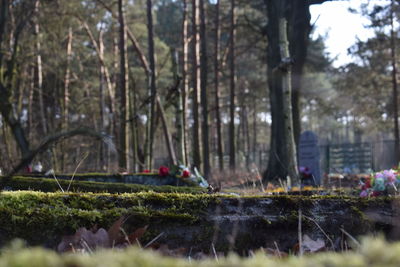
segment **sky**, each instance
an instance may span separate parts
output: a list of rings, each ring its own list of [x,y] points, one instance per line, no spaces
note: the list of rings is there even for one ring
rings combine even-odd
[[[312,5],[310,9],[312,17],[310,22],[316,26],[314,37],[319,35],[326,36],[326,43],[327,51],[332,58],[336,58],[333,64],[337,67],[352,61],[352,58],[347,53],[347,49],[353,45],[359,37],[360,40],[365,40],[374,35],[373,32],[369,29],[363,27],[368,24],[368,20],[360,15],[349,12],[348,9],[353,8],[358,10],[361,4],[366,2],[377,3],[388,3],[391,1],[385,0],[350,0],[348,1],[329,1],[319,5]]]

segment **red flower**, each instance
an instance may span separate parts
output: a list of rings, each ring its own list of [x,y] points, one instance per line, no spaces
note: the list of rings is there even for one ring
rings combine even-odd
[[[25,172],[28,173],[32,173],[32,168],[30,164],[28,165],[26,165],[25,168]]]
[[[369,178],[367,178],[365,182],[365,187],[367,188],[371,188],[371,179]]]
[[[162,177],[167,176],[169,175],[169,171],[168,167],[162,166],[159,168],[159,176],[164,176]]]
[[[150,170],[146,169],[141,172],[143,173],[150,173]]]
[[[187,178],[190,177],[190,172],[187,170],[183,170],[182,175],[183,178]]]
[[[377,191],[373,191],[371,195],[371,196],[376,197],[380,196],[381,194],[381,193]]]

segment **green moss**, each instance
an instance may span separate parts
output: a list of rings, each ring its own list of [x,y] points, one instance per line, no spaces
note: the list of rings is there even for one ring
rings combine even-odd
[[[68,232],[72,232],[79,227],[90,227],[96,224],[103,227],[108,227],[122,215],[133,217],[136,224],[144,225],[149,224],[154,225],[177,224],[192,224],[198,221],[214,198],[209,195],[174,193],[161,193],[147,192],[127,194],[111,194],[105,193],[101,194],[89,193],[49,193],[26,191],[18,191],[14,192],[1,192],[0,197],[0,220],[1,230],[10,238],[20,237],[27,240],[32,244],[41,244],[43,237],[50,236],[54,238],[59,237]]]
[[[175,192],[182,193],[193,193],[191,194],[206,193],[205,189],[198,187],[181,187],[164,185],[166,186],[158,186],[134,184],[114,183],[95,182],[74,180],[71,185],[70,191],[75,192],[92,192],[127,193],[147,191],[162,192],[167,192],[171,193]],[[45,178],[15,176],[8,185],[8,186],[14,190],[31,190],[47,192],[55,192],[61,190],[55,179]],[[68,180],[58,179],[58,182],[65,191],[71,182]]]

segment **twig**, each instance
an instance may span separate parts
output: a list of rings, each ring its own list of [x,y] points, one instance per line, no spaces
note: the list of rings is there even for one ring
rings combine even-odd
[[[301,256],[303,255],[302,238],[302,212],[301,208],[299,208],[298,215],[298,232],[299,248],[299,255]]]
[[[214,256],[216,261],[219,262],[218,256],[215,249],[214,243],[211,243],[212,248]]]
[[[265,193],[265,189],[262,181],[261,176],[257,167],[256,168],[256,173],[258,180],[259,180],[261,189],[263,193]]]
[[[307,216],[303,216],[307,219],[311,221],[316,225],[329,241],[331,244],[333,250],[334,248],[334,244],[332,240],[322,228],[313,218]]]
[[[77,165],[72,176],[70,180],[70,182],[67,188],[66,192],[70,191],[69,190],[75,175],[78,169],[82,162],[86,159],[89,154],[90,153],[86,153],[84,156]]]
[[[343,232],[341,233],[343,233],[347,236],[359,247],[362,245],[350,234],[342,228],[339,229]]]
[[[279,258],[282,258],[280,250],[275,240],[274,243],[274,244],[278,253]]]
[[[62,187],[58,181],[58,180],[55,175],[53,171],[52,173],[53,177],[60,188],[63,193],[64,193],[64,191]]]
[[[128,243],[129,245],[133,245],[132,244],[129,239],[129,237],[126,232],[121,226],[120,229],[120,230],[123,234],[125,239]],[[140,242],[139,244],[140,249],[141,247]]]
[[[84,239],[82,239],[80,240],[83,246],[86,247],[87,251],[91,254],[93,253],[93,251],[88,244]]]
[[[144,248],[146,248],[152,244],[160,238],[164,233],[165,232],[162,232],[157,236],[144,246]]]

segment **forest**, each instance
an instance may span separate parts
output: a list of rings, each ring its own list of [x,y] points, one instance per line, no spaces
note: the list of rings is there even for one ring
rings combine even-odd
[[[398,77],[400,31],[400,0],[108,0],[0,0],[0,266],[113,266],[398,266],[400,246],[399,210],[400,172],[400,151]],[[322,20],[330,11],[331,28],[347,25],[355,41],[340,55],[332,53],[332,39],[339,46],[347,34],[335,39],[322,31]],[[363,21],[363,31],[352,30],[357,18]],[[354,20],[340,13],[338,7],[344,7]]]
[[[297,165],[291,162],[302,131],[312,130],[319,134],[320,143],[329,144],[387,140],[394,140],[396,149],[389,152],[397,156],[399,145],[397,95],[396,56],[398,3],[363,6],[355,12],[368,18],[374,37],[354,44],[348,51],[355,62],[333,68],[333,58],[325,51],[324,37],[312,35],[314,28],[309,9],[311,5],[321,4],[326,1],[197,1],[101,1],[37,1],[2,1],[0,23],[1,103],[0,168],[6,173],[14,167],[14,163],[33,151],[38,152],[33,161],[61,173],[72,172],[80,160],[85,157],[79,170],[94,172],[136,172],[168,164],[179,164],[198,167],[206,177],[240,169],[246,171],[257,169],[269,180],[297,174]],[[283,26],[287,27],[286,41],[288,48],[286,55],[282,53],[280,33]],[[290,104],[283,93],[285,83],[290,83]],[[36,151],[47,139],[54,139],[43,149]],[[285,133],[285,123],[294,129]],[[287,26],[278,24],[282,18]]]

